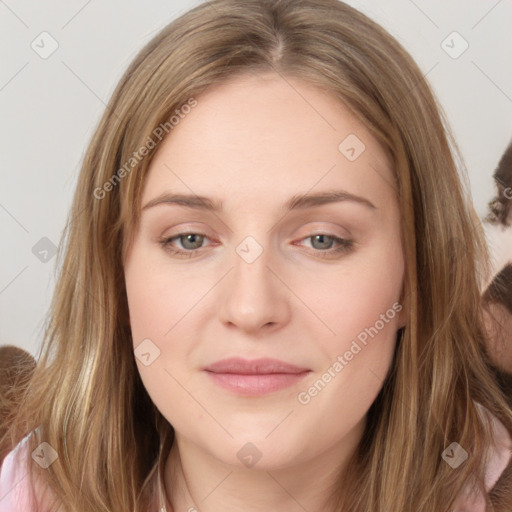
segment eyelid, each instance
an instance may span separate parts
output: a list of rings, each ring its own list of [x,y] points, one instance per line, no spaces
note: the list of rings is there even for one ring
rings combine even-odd
[[[300,227],[300,232],[304,231],[306,234],[305,238],[308,236],[313,236],[321,234],[342,238],[344,239],[352,237],[351,231],[346,227],[334,222],[323,222],[318,221],[306,223]]]
[[[174,238],[188,234],[194,234],[203,236],[208,238],[212,240],[218,239],[218,237],[212,234],[215,232],[204,224],[205,223],[185,222],[183,223],[179,223],[173,226],[169,226],[161,232],[162,234],[156,237],[158,240]]]

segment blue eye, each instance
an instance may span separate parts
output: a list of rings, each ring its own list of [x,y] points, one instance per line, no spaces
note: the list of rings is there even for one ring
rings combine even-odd
[[[352,240],[339,238],[333,235],[323,234],[314,234],[301,240],[305,240],[310,239],[312,247],[319,250],[314,251],[316,256],[324,257],[326,258],[331,257],[349,252],[354,248],[354,244]],[[333,249],[333,245],[337,246]]]
[[[159,242],[165,250],[177,256],[192,257],[203,247],[203,242],[209,238],[204,234],[188,232],[190,233],[180,233],[172,237],[162,239]],[[353,241],[348,239],[343,239],[332,235],[324,234],[314,234],[300,240],[312,239],[312,246],[314,250],[315,256],[326,257],[331,257],[351,251],[354,245]],[[181,248],[174,246],[179,241]]]
[[[207,238],[206,235],[198,233],[181,233],[172,237],[161,240],[160,242],[164,249],[174,254],[179,255],[188,256],[188,257],[192,256],[201,248],[203,241]],[[174,240],[179,240],[184,249],[180,249],[173,246]]]

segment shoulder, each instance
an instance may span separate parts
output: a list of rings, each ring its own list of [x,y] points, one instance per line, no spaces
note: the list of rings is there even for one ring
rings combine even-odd
[[[492,490],[506,469],[512,461],[512,439],[508,431],[503,424],[484,407],[480,404],[476,403],[478,409],[481,415],[486,416],[490,422],[493,432],[493,442],[490,450],[487,456],[485,475],[485,486],[487,493]],[[469,486],[464,493],[460,495],[452,512],[486,512],[486,498],[480,493],[474,493]]]
[[[40,510],[44,512],[49,508],[49,502],[47,493],[42,492],[43,487],[34,481],[34,490],[37,496],[37,502],[39,509],[35,506],[30,476],[27,470],[27,459],[32,456],[29,441],[34,431],[23,438],[5,457],[0,467],[0,508],[1,512],[23,512]]]

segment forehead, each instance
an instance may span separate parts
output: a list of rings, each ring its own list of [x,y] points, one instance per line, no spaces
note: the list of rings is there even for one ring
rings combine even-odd
[[[393,193],[393,178],[386,153],[377,141],[346,105],[332,94],[299,80],[270,73],[260,75],[242,75],[214,87],[196,98],[197,106],[188,112],[161,143],[150,167],[143,194],[142,203],[165,191],[230,198],[233,202],[238,198],[240,207],[248,201],[256,201],[261,207],[271,193],[273,198],[286,197],[297,193],[343,187],[356,194],[382,195],[385,202]]]

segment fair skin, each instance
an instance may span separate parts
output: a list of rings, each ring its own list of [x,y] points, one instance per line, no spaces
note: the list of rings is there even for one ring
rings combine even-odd
[[[399,314],[392,306],[401,300],[404,272],[398,205],[387,155],[365,128],[338,99],[301,81],[272,74],[237,77],[200,95],[197,105],[160,145],[150,167],[143,193],[141,222],[124,264],[134,350],[146,338],[161,352],[148,366],[135,359],[143,382],[154,404],[175,429],[176,438],[166,463],[165,486],[174,511],[233,511],[323,511],[329,488],[356,448],[366,424],[366,414],[380,390],[391,365],[397,330],[405,324],[403,308]],[[218,360],[237,356],[250,360],[262,357],[276,358],[310,371],[288,387],[253,396],[222,388],[201,368]],[[199,195],[222,202],[222,210],[214,212],[166,202],[143,208],[164,193]],[[288,210],[284,206],[294,195],[310,195],[342,189],[358,198]],[[351,133],[365,143],[365,150],[351,162],[337,147]],[[353,356],[344,356],[364,329],[377,325],[379,331]],[[263,250],[250,264],[241,254],[255,254],[258,245],[239,244],[250,235]],[[261,457],[251,468],[236,454],[244,447],[242,453]],[[316,394],[305,393],[321,378],[327,384]],[[335,252],[341,244],[330,236],[354,242],[349,249]],[[340,355],[344,360],[342,371],[332,369]],[[172,254],[171,249],[189,252],[189,257]],[[196,232],[196,238],[177,235]],[[331,379],[323,376],[331,367]]]

